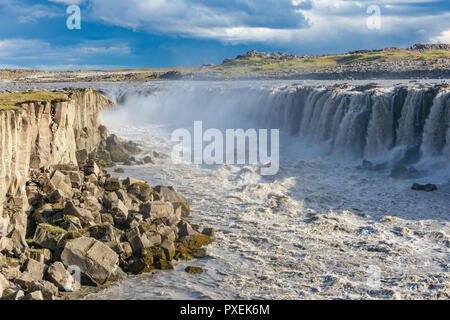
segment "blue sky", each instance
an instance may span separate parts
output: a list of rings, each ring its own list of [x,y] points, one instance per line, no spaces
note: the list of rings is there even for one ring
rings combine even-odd
[[[104,0],[0,0],[0,68],[79,69],[93,69],[143,67],[197,66],[207,63],[220,63],[225,58],[234,56],[252,49],[271,52],[283,51],[296,54],[338,53],[358,49],[394,46],[407,47],[415,43],[450,43],[450,0],[382,0],[378,1],[324,0]],[[69,30],[66,26],[68,5],[78,5],[81,10],[81,30]],[[381,15],[379,28],[368,28],[368,7],[376,4]]]

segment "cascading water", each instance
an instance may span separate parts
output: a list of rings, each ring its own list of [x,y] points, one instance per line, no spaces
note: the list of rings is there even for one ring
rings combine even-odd
[[[406,164],[416,163],[423,159],[438,157],[448,162],[450,152],[449,125],[450,103],[450,89],[445,86],[439,86],[416,88],[394,87],[359,90],[355,87],[335,88],[291,86],[259,87],[250,86],[246,87],[189,84],[162,87],[157,90],[138,95],[133,91],[121,95],[123,101],[127,100],[139,116],[132,121],[148,121],[170,123],[189,126],[195,120],[202,120],[208,127],[227,128],[278,128],[295,137],[307,147],[303,152],[309,152],[308,147],[312,150],[320,150],[321,155],[327,155],[340,159],[360,161],[365,159],[379,163],[390,162],[390,167]]]

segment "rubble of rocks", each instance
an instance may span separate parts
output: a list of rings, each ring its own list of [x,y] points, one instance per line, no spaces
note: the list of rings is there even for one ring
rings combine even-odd
[[[131,153],[138,153],[138,145],[128,142],[124,142],[113,135],[107,137],[106,130],[98,150],[89,155],[85,150],[77,153],[79,166],[68,164],[33,170],[25,188],[30,206],[25,222],[26,230],[13,229],[7,236],[0,238],[0,297],[4,300],[52,300],[66,297],[65,293],[77,291],[83,286],[98,286],[121,279],[127,274],[137,274],[160,270],[172,270],[174,261],[205,257],[207,250],[203,247],[213,242],[214,231],[211,227],[200,230],[186,219],[190,212],[189,201],[172,187],[159,186],[151,187],[147,182],[129,177],[122,181],[113,177],[103,169],[101,164],[109,165],[115,161],[129,160]],[[194,268],[194,273],[200,272]]]

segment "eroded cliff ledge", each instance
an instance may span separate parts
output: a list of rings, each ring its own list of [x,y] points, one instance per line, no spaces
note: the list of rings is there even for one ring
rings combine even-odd
[[[68,89],[61,93],[67,96],[67,101],[39,102],[28,102],[19,104],[12,108],[6,108],[0,109],[0,237],[6,235],[14,228],[26,227],[28,203],[25,188],[31,170],[61,164],[70,164],[77,165],[77,151],[85,150],[89,153],[95,149],[101,140],[100,119],[100,110],[110,105],[110,100],[94,89]]]

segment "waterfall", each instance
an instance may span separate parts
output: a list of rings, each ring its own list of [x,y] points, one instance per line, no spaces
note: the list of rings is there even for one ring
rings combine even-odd
[[[163,86],[147,95],[131,95],[127,102],[127,106],[136,110],[125,116],[134,117],[135,122],[145,119],[161,123],[172,122],[188,124],[196,120],[203,120],[208,127],[225,128],[279,128],[305,144],[315,148],[319,147],[330,156],[354,160],[365,159],[376,162],[388,161],[391,157],[389,153],[400,153],[405,163],[415,163],[423,159],[435,157],[450,159],[450,87],[442,85],[415,87],[389,87],[361,88],[349,86],[341,88],[337,87],[312,87],[296,85],[245,85],[221,83],[213,84],[182,83]]]

